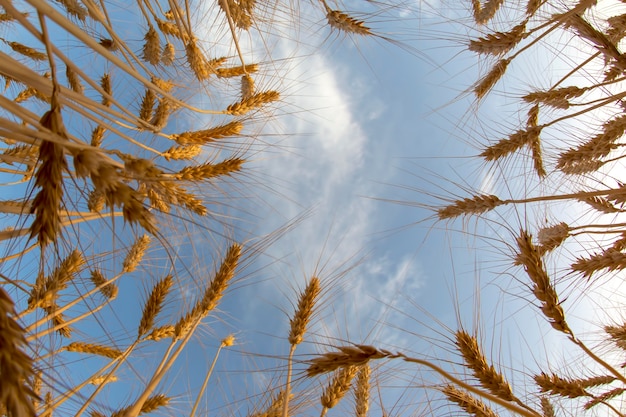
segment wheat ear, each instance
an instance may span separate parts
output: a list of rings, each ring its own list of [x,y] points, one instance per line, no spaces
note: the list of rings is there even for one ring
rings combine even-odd
[[[35,377],[32,358],[23,351],[27,344],[24,335],[24,330],[15,319],[15,312],[13,302],[4,289],[0,286],[0,367],[2,374],[0,381],[0,408],[4,407],[8,415],[19,417],[35,416],[33,401],[37,396],[33,389],[32,382]]]
[[[446,384],[441,390],[444,395],[448,398],[448,400],[455,403],[467,413],[478,417],[499,417],[493,410],[480,400],[476,398],[464,391],[458,389],[452,385]]]
[[[507,58],[499,60],[489,73],[482,79],[478,82],[474,88],[474,92],[477,98],[480,99],[484,97],[492,88],[504,74],[510,62],[510,59]]]
[[[289,400],[291,379],[293,363],[293,356],[297,345],[301,343],[309,322],[313,313],[313,309],[321,290],[319,277],[312,277],[304,290],[300,295],[297,308],[292,319],[290,321],[290,331],[288,339],[290,344],[290,352],[288,358],[287,380],[285,387],[285,394],[283,417],[289,416]]]
[[[506,401],[512,401],[516,400],[509,385],[502,374],[498,373],[494,367],[488,363],[480,348],[476,337],[472,336],[463,330],[456,331],[456,344],[464,359],[468,367],[472,370],[473,374],[480,382],[481,386],[500,398]]]
[[[348,366],[338,369],[334,376],[320,398],[320,402],[323,407],[321,414],[322,417],[326,414],[328,409],[335,407],[350,389],[351,383],[359,368],[355,366]]]
[[[138,330],[138,339],[139,339],[150,331],[153,327],[155,319],[161,310],[165,299],[171,288],[173,283],[173,279],[172,275],[168,275],[158,282],[154,287],[144,307]]]
[[[370,377],[371,369],[369,364],[363,364],[359,369],[356,380],[356,384],[354,389],[355,405],[355,417],[367,417],[369,409],[370,391]]]

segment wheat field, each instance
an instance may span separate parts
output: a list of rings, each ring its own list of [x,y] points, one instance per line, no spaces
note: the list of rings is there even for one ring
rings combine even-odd
[[[428,415],[519,416],[624,415],[626,329],[622,282],[626,265],[625,188],[621,155],[626,124],[623,86],[626,60],[621,54],[626,29],[626,4],[622,1],[470,1],[455,3],[310,2],[305,4],[235,0],[211,2],[141,0],[131,3],[84,0],[0,0],[0,75],[4,81],[0,139],[1,216],[0,307],[0,415],[9,417],[82,415],[101,416],[173,415],[196,416]],[[286,157],[300,164],[296,132],[285,129],[326,108],[343,115],[322,99],[304,101],[315,108],[288,105],[315,76],[307,74],[320,50],[328,53],[347,44],[368,68],[368,44],[397,50],[441,73],[447,68],[405,40],[423,31],[471,55],[481,71],[473,83],[462,86],[455,99],[468,106],[449,126],[477,167],[477,182],[457,181],[442,171],[402,188],[410,194],[364,197],[399,202],[424,215],[417,227],[426,225],[424,249],[430,236],[442,231],[450,239],[449,263],[461,262],[464,241],[488,267],[476,266],[477,281],[469,286],[453,276],[453,326],[413,300],[414,312],[380,299],[374,329],[362,329],[349,304],[357,303],[360,257],[328,261],[329,253],[345,257],[344,242],[330,231],[320,258],[294,265],[269,250],[309,221],[315,206],[287,215],[289,179],[265,171]],[[284,321],[249,331],[242,314],[264,315],[246,310],[251,305],[271,311]],[[276,278],[273,267],[301,270],[303,278]],[[275,284],[275,299],[262,300],[260,287]],[[481,297],[495,302],[496,316],[483,313]],[[426,14],[439,17],[439,27],[428,28]],[[469,314],[460,306],[469,298],[473,304]]]

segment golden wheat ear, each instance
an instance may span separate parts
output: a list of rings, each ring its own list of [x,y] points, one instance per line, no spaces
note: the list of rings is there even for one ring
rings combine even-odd
[[[33,384],[35,377],[32,358],[25,353],[27,346],[24,330],[15,319],[16,315],[13,302],[4,289],[0,286],[0,369],[2,369],[2,376],[0,380],[0,405],[9,415],[14,416],[26,417],[35,416],[33,401],[39,399],[34,390]]]

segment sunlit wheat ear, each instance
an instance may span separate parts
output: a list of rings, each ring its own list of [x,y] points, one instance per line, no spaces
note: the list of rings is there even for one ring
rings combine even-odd
[[[500,7],[504,2],[504,0],[489,0],[482,6],[479,0],[472,0],[473,13],[475,22],[481,25],[486,23],[493,18]]]
[[[100,147],[102,143],[106,129],[103,125],[98,125],[97,127],[92,130],[90,145],[96,147]]]
[[[59,3],[64,6],[66,12],[80,21],[84,22],[89,15],[88,10],[83,7],[77,0],[58,0]]]
[[[368,35],[372,35],[371,29],[365,25],[365,22],[352,18],[347,14],[338,10],[333,10],[327,9],[327,19],[330,26],[344,32],[367,36]]]
[[[447,397],[449,401],[455,403],[467,413],[471,415],[483,417],[499,417],[493,410],[480,400],[474,397],[468,393],[448,384],[441,389],[442,393]]]
[[[615,388],[611,390],[603,393],[597,396],[593,399],[584,404],[583,409],[588,410],[597,405],[603,403],[605,403],[610,400],[619,396],[620,396],[626,392],[626,388]]]
[[[64,350],[70,352],[74,352],[83,353],[101,356],[106,357],[111,359],[115,359],[121,356],[122,352],[120,350],[110,347],[101,345],[79,342],[74,342],[62,348]]]
[[[541,302],[541,311],[548,319],[553,328],[570,335],[571,331],[565,319],[563,310],[559,303],[558,296],[543,265],[543,261],[539,252],[532,242],[531,237],[527,232],[522,230],[517,240],[517,244],[520,251],[515,260],[523,266],[528,276],[533,284],[533,293],[537,299]]]
[[[88,209],[90,212],[99,213],[104,209],[106,201],[105,194],[100,191],[94,191],[96,190],[90,192],[88,197],[87,204]]]
[[[588,396],[591,396],[577,380],[572,381],[564,379],[554,374],[549,375],[542,372],[542,374],[534,376],[534,380],[539,387],[541,392],[547,392],[553,395],[557,395],[562,397],[573,398]]]
[[[255,1],[254,0],[250,0],[243,2],[238,2],[234,0],[218,0],[218,5],[223,12],[232,19],[233,23],[239,28],[245,30],[249,30],[252,25],[252,13]]]
[[[185,146],[180,146],[172,147],[161,155],[167,160],[186,160],[191,159],[199,155],[202,151],[202,147],[198,145],[189,145]]]
[[[587,204],[592,208],[597,211],[601,213],[608,214],[624,212],[624,210],[617,207],[605,198],[603,197],[591,197],[589,198],[583,198],[579,200]]]
[[[538,232],[537,236],[540,246],[538,249],[542,254],[551,251],[561,245],[569,235],[570,230],[568,225],[563,222],[552,226],[541,228]]]
[[[528,0],[527,4],[526,5],[526,15],[529,17],[534,16],[539,9],[544,2],[545,4],[545,0]]]
[[[497,55],[505,54],[513,48],[529,34],[526,31],[526,21],[523,22],[515,26],[508,32],[497,32],[487,35],[476,40],[471,40],[468,46],[469,50],[480,54]]]
[[[163,50],[161,58],[161,63],[164,65],[168,66],[173,65],[175,57],[176,57],[176,50],[173,44],[168,42],[167,42]]]
[[[4,289],[0,286],[0,367],[2,374],[0,381],[0,408],[4,408],[9,415],[22,417],[35,416],[33,401],[37,396],[33,389],[32,383],[35,376],[32,359],[23,351],[27,346],[23,329],[15,319],[16,314],[14,308],[13,302]]]
[[[244,66],[217,68],[216,71],[216,75],[221,78],[226,78],[242,76],[245,74],[249,74],[254,73],[258,71],[258,64],[248,64]]]
[[[229,176],[234,173],[240,171],[242,166],[245,161],[239,158],[234,158],[213,164],[209,163],[197,166],[191,166],[183,168],[180,172],[173,174],[175,179],[187,181],[198,181],[212,178],[220,176]]]
[[[155,92],[151,89],[147,88],[142,98],[139,113],[139,118],[144,121],[149,122],[151,121],[153,115],[154,107],[156,103],[157,99]]]
[[[350,389],[351,383],[359,368],[355,366],[347,366],[336,371],[335,374],[329,384],[325,389],[320,399],[321,405],[326,409],[334,408]],[[322,411],[322,415],[326,414]]]
[[[42,61],[48,59],[46,54],[28,46],[22,44],[18,42],[6,42],[11,48],[14,51],[24,56],[37,61]]]
[[[58,296],[58,292],[66,288],[68,284],[80,271],[85,263],[85,260],[80,251],[74,249],[69,256],[65,258],[53,272],[47,278],[42,281],[38,280],[31,292],[28,302],[28,309],[39,307],[43,308],[48,314],[52,314],[56,308],[56,300]]]
[[[338,347],[339,351],[331,352],[326,353],[309,361],[309,366],[306,371],[308,377],[312,377],[318,375],[334,371],[342,367],[365,365],[371,360],[393,357],[399,357],[386,350],[378,349],[372,346],[364,345],[355,345],[349,346]]]
[[[568,87],[565,87],[543,91],[537,91],[527,94],[522,97],[523,100],[529,103],[536,103],[560,109],[568,109],[571,105],[570,100],[581,96],[589,89],[575,86]]]
[[[595,254],[587,258],[579,258],[571,265],[571,269],[576,272],[581,273],[583,277],[588,279],[595,273],[602,270],[613,271],[620,271],[626,268],[626,255],[619,250],[610,248],[600,253]]]
[[[59,212],[63,195],[63,172],[68,170],[67,162],[65,158],[63,146],[49,141],[43,140],[40,146],[40,165],[35,174],[35,186],[41,188],[32,203],[32,209],[36,216],[30,227],[31,238],[36,237],[39,244],[43,247],[56,239],[61,229],[61,221]],[[43,127],[52,131],[60,138],[67,139],[67,135],[62,121],[60,108],[58,104],[53,104],[50,110],[45,113],[40,122]]]
[[[158,410],[159,408],[166,407],[170,402],[170,398],[163,394],[157,394],[148,398],[143,404],[140,410],[139,414],[147,414],[154,411]],[[111,414],[110,417],[128,417],[128,412],[131,407],[127,407],[116,411]]]
[[[588,22],[583,17],[581,13],[574,13],[569,15],[566,21],[566,27],[570,27],[573,28],[580,38],[586,39],[595,45],[600,52],[604,54],[607,60],[620,58],[621,54],[614,43],[601,31],[595,28]]]
[[[501,140],[495,144],[486,148],[480,155],[483,158],[488,161],[494,161],[504,157],[518,150],[525,145],[530,146],[536,141],[538,140],[541,129],[540,127],[532,127],[525,130],[519,130],[509,136],[509,138]]]
[[[318,277],[312,277],[305,289],[300,295],[297,308],[293,317],[290,321],[290,331],[288,340],[291,345],[296,345],[301,343],[310,319],[312,315],[315,304],[321,290],[320,281]]]
[[[138,338],[140,338],[152,330],[156,317],[161,310],[165,299],[169,292],[173,283],[173,279],[172,275],[168,275],[157,283],[154,287],[144,307],[138,330]]]
[[[161,48],[159,36],[157,32],[151,24],[144,38],[145,41],[143,49],[143,53],[142,58],[147,62],[153,65],[157,65],[161,59]]]
[[[156,19],[157,25],[163,34],[172,36],[177,38],[187,44],[189,40],[189,36],[187,32],[183,30],[183,31],[175,24],[171,22],[159,19]]]
[[[213,74],[215,74],[217,67],[223,63],[226,59],[222,57],[212,61],[207,60],[194,39],[193,39],[186,44],[186,53],[187,61],[198,80],[201,81],[208,79]]]
[[[562,153],[559,157],[557,164],[557,168],[561,169],[571,165],[575,165],[581,161],[587,161],[600,158],[608,155],[613,150],[620,146],[615,142],[620,139],[626,131],[626,116],[621,115],[604,123],[603,128],[603,132],[596,135],[586,142],[580,145],[576,148],[570,149]]]
[[[500,60],[485,77],[478,82],[474,88],[474,92],[477,98],[480,99],[484,97],[488,93],[504,74],[510,62],[510,59],[506,58]]]
[[[102,99],[102,104],[105,106],[110,106],[111,104],[111,100],[110,98],[112,94],[111,78],[109,73],[106,73],[101,77],[100,82],[101,88],[103,89],[105,94],[103,94]]]
[[[368,363],[359,367],[356,379],[356,383],[354,388],[355,406],[355,417],[367,417],[369,409],[370,395],[370,377],[371,369]]]
[[[191,310],[177,322],[174,328],[174,339],[181,339],[187,332],[193,329],[194,323],[207,316],[217,306],[234,275],[241,255],[241,246],[238,244],[233,244],[229,249],[218,271],[213,279],[206,289],[202,297]]]
[[[552,404],[547,397],[541,397],[540,402],[543,415],[543,417],[556,417],[555,411],[553,406]]]
[[[243,123],[237,121],[233,121],[228,123],[208,129],[194,131],[184,132],[180,134],[172,135],[172,139],[181,145],[190,145],[194,144],[201,145],[213,142],[220,139],[237,135],[243,130]]]
[[[280,99],[280,94],[276,91],[266,91],[264,92],[257,93],[236,103],[232,104],[227,107],[226,113],[237,116],[243,115],[268,103],[276,101]]]
[[[502,204],[506,203],[494,195],[477,195],[472,198],[466,198],[462,200],[457,200],[452,204],[442,208],[438,209],[438,216],[440,220],[450,219],[462,216],[480,214],[489,211]]]
[[[137,239],[131,247],[125,258],[123,262],[123,267],[122,272],[127,273],[133,272],[142,260],[144,255],[150,244],[151,240],[148,235],[144,235]]]
[[[174,325],[167,325],[156,328],[144,339],[158,341],[165,338],[170,338],[174,336],[175,330]]]
[[[282,417],[283,413],[285,394],[283,391],[279,391],[277,394],[272,397],[268,405],[261,411],[255,412],[248,414],[248,417]]]
[[[626,350],[626,323],[619,326],[605,326],[604,329],[606,333],[610,336],[610,340],[614,343],[621,349]]]
[[[515,399],[510,386],[506,381],[502,374],[498,373],[494,367],[488,363],[480,348],[476,337],[470,335],[463,330],[456,331],[456,344],[465,361],[466,365],[472,370],[473,374],[480,382],[481,386],[500,398],[507,401],[514,401]]]

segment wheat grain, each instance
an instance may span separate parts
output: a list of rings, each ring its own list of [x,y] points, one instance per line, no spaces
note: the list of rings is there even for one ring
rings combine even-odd
[[[145,339],[150,340],[158,341],[164,338],[169,338],[173,337],[175,333],[175,329],[173,325],[167,325],[155,328]]]
[[[484,97],[493,87],[504,74],[510,62],[510,59],[506,58],[500,60],[485,77],[480,80],[476,85],[473,90],[477,98],[480,99]]]
[[[365,21],[358,20],[351,17],[347,14],[338,10],[333,10],[327,9],[327,18],[328,22],[331,27],[348,33],[352,33],[365,36],[372,35],[371,29],[365,25]]]
[[[143,404],[140,409],[139,414],[147,414],[160,408],[167,406],[170,402],[170,398],[162,394],[157,394],[148,398]],[[130,406],[116,411],[111,414],[111,417],[127,417],[128,413],[132,406]]]
[[[485,24],[494,17],[496,13],[504,2],[504,0],[488,0],[485,4],[481,6],[479,0],[473,0],[474,10],[474,16],[476,23],[481,25]]]
[[[143,53],[142,58],[147,62],[153,65],[157,65],[161,59],[161,49],[159,37],[157,32],[151,24],[144,38],[145,41],[143,49]]]
[[[570,334],[572,333],[565,319],[563,310],[559,302],[556,291],[552,285],[549,277],[545,270],[541,257],[538,251],[531,241],[531,237],[527,232],[522,230],[519,237],[516,240],[520,251],[517,257],[517,261],[522,265],[533,284],[533,293],[542,305],[541,310],[548,319],[553,328],[559,331]]]
[[[109,282],[104,276],[100,270],[94,269],[91,273],[91,280],[94,286],[98,287],[102,295],[108,299],[113,299],[117,297],[118,292],[118,288],[113,282]]]
[[[479,346],[477,339],[463,330],[456,331],[456,344],[468,367],[473,371],[473,375],[480,381],[481,386],[500,398],[506,401],[514,401],[515,399],[509,384],[506,381],[503,375],[497,372],[493,365],[489,365]]]
[[[337,370],[334,376],[320,398],[321,405],[328,409],[335,407],[350,389],[351,383],[359,368],[355,366],[348,366]]]
[[[603,252],[593,255],[588,258],[579,258],[570,266],[573,271],[582,273],[583,277],[588,279],[596,272],[605,269],[610,272],[615,271],[620,271],[626,268],[626,254],[622,253],[621,251],[610,248]]]
[[[196,131],[185,132],[172,136],[172,139],[181,145],[190,145],[194,144],[201,145],[209,143],[222,138],[238,135],[243,128],[243,124],[239,121],[234,121],[208,129]]]
[[[61,230],[61,223],[59,212],[63,195],[63,171],[67,171],[67,162],[64,155],[64,148],[59,144],[43,140],[39,151],[41,163],[35,174],[35,184],[40,190],[33,201],[33,211],[36,217],[30,227],[31,238],[36,237],[39,244],[43,247],[55,240]],[[59,105],[53,104],[50,110],[45,113],[40,122],[43,127],[49,129],[62,139],[68,139],[61,117]]]
[[[254,73],[258,71],[258,64],[246,64],[245,66],[243,65],[235,67],[217,68],[216,71],[216,75],[221,78],[227,78],[245,75],[246,74]]]
[[[547,397],[541,397],[540,401],[542,409],[543,415],[543,417],[556,417],[555,411],[553,406]]]
[[[70,88],[79,94],[83,94],[83,90],[84,90],[83,86],[80,81],[80,79],[72,69],[71,67],[67,66],[65,68],[65,75],[67,78],[67,82],[70,86]]]
[[[191,159],[199,155],[202,150],[201,146],[197,145],[188,145],[184,146],[178,146],[172,147],[163,153],[162,156],[167,160],[186,160]]]
[[[40,52],[35,49],[22,44],[18,42],[8,42],[8,44],[11,48],[15,52],[37,61],[43,61],[47,59],[47,54]]]
[[[588,410],[597,404],[604,403],[609,400],[618,396],[622,395],[626,390],[625,388],[615,388],[611,390],[606,392],[605,392],[588,402],[584,404],[584,410]]]
[[[219,176],[229,176],[233,173],[240,171],[241,167],[245,161],[239,158],[233,158],[214,164],[209,163],[197,166],[190,166],[183,168],[179,173],[173,174],[175,179],[187,181],[198,181],[213,178]]]
[[[526,31],[526,21],[524,21],[517,25],[507,32],[497,32],[487,35],[476,40],[471,40],[468,46],[469,50],[480,54],[499,55],[505,54],[513,48],[528,35]]]
[[[561,222],[561,223],[548,227],[541,228],[538,232],[537,236],[542,252],[550,251],[561,245],[565,239],[569,236],[569,226],[565,222]]]
[[[106,129],[103,125],[98,125],[93,130],[91,136],[91,143],[90,141],[91,146],[96,147],[100,147],[102,143]]]
[[[557,395],[562,397],[575,398],[587,396],[590,396],[578,381],[572,380],[574,381],[567,380],[554,374],[549,375],[543,372],[539,375],[534,376],[534,380],[539,387],[541,392],[548,392],[552,395]]]
[[[189,36],[185,30],[181,30],[177,25],[171,22],[162,20],[160,19],[156,19],[157,25],[163,34],[172,36],[177,38],[186,43],[189,41]]]
[[[228,250],[223,262],[215,276],[206,289],[203,296],[190,311],[178,321],[174,328],[174,338],[179,339],[194,327],[194,323],[205,317],[217,306],[230,282],[234,276],[241,254],[241,246],[237,244],[233,244]]]
[[[441,389],[442,393],[448,398],[448,400],[455,403],[467,413],[479,417],[498,417],[498,415],[489,407],[480,400],[472,396],[466,392],[458,389],[452,385],[448,384]]]
[[[175,57],[176,52],[175,48],[173,44],[169,42],[167,42],[163,50],[161,58],[161,63],[164,65],[168,66],[173,65]]]
[[[153,329],[155,318],[161,310],[165,299],[169,292],[173,283],[173,275],[168,275],[158,282],[154,287],[144,307],[138,330],[138,339],[139,339]]]
[[[87,343],[79,342],[74,342],[70,344],[63,347],[63,350],[70,352],[74,352],[91,354],[106,357],[111,359],[115,359],[121,356],[122,352],[117,349],[110,347],[106,346]]]
[[[442,208],[438,209],[438,216],[440,220],[449,219],[464,215],[471,215],[480,214],[489,211],[502,204],[505,204],[505,201],[500,200],[496,195],[477,195],[473,197],[455,201],[454,203]]]
[[[241,94],[242,100],[247,100],[251,98],[255,93],[256,89],[254,79],[249,75],[247,74],[242,76],[241,81]]]
[[[527,94],[522,97],[523,100],[529,103],[540,103],[552,107],[562,109],[568,109],[570,105],[570,100],[582,96],[589,89],[575,86],[570,86],[544,91],[535,91]]]
[[[355,403],[355,417],[367,417],[369,409],[370,393],[370,374],[371,372],[369,364],[366,363],[360,367],[358,372],[354,391]]]
[[[313,309],[321,290],[319,278],[315,277],[312,277],[305,289],[300,295],[297,308],[292,319],[290,321],[290,331],[288,340],[291,345],[297,345],[301,343],[309,322],[313,313]]]
[[[338,347],[339,351],[326,353],[320,356],[308,361],[309,365],[306,371],[308,377],[312,377],[318,375],[334,371],[339,368],[344,367],[364,365],[372,360],[390,357],[399,357],[386,350],[378,349],[372,346],[364,345],[355,345],[353,346],[346,346]]]
[[[245,114],[268,103],[276,101],[280,99],[280,94],[276,91],[266,91],[264,92],[257,93],[236,103],[232,104],[227,107],[226,113],[237,116]]]
[[[151,238],[147,235],[143,235],[134,242],[126,256],[123,262],[123,267],[122,272],[129,273],[134,271],[143,258],[144,255],[150,244]]]
[[[14,317],[16,315],[13,302],[5,290],[0,286],[0,367],[2,374],[0,381],[0,407],[6,410],[7,415],[19,417],[35,416],[33,401],[37,396],[33,389],[32,382],[35,375],[32,358],[23,351],[27,346],[23,328],[18,323]]]
[[[541,131],[541,127],[530,127],[525,130],[519,130],[509,136],[509,138],[501,140],[495,144],[487,148],[479,155],[488,161],[494,161],[506,156],[518,150],[525,145],[531,146],[538,138]]]

